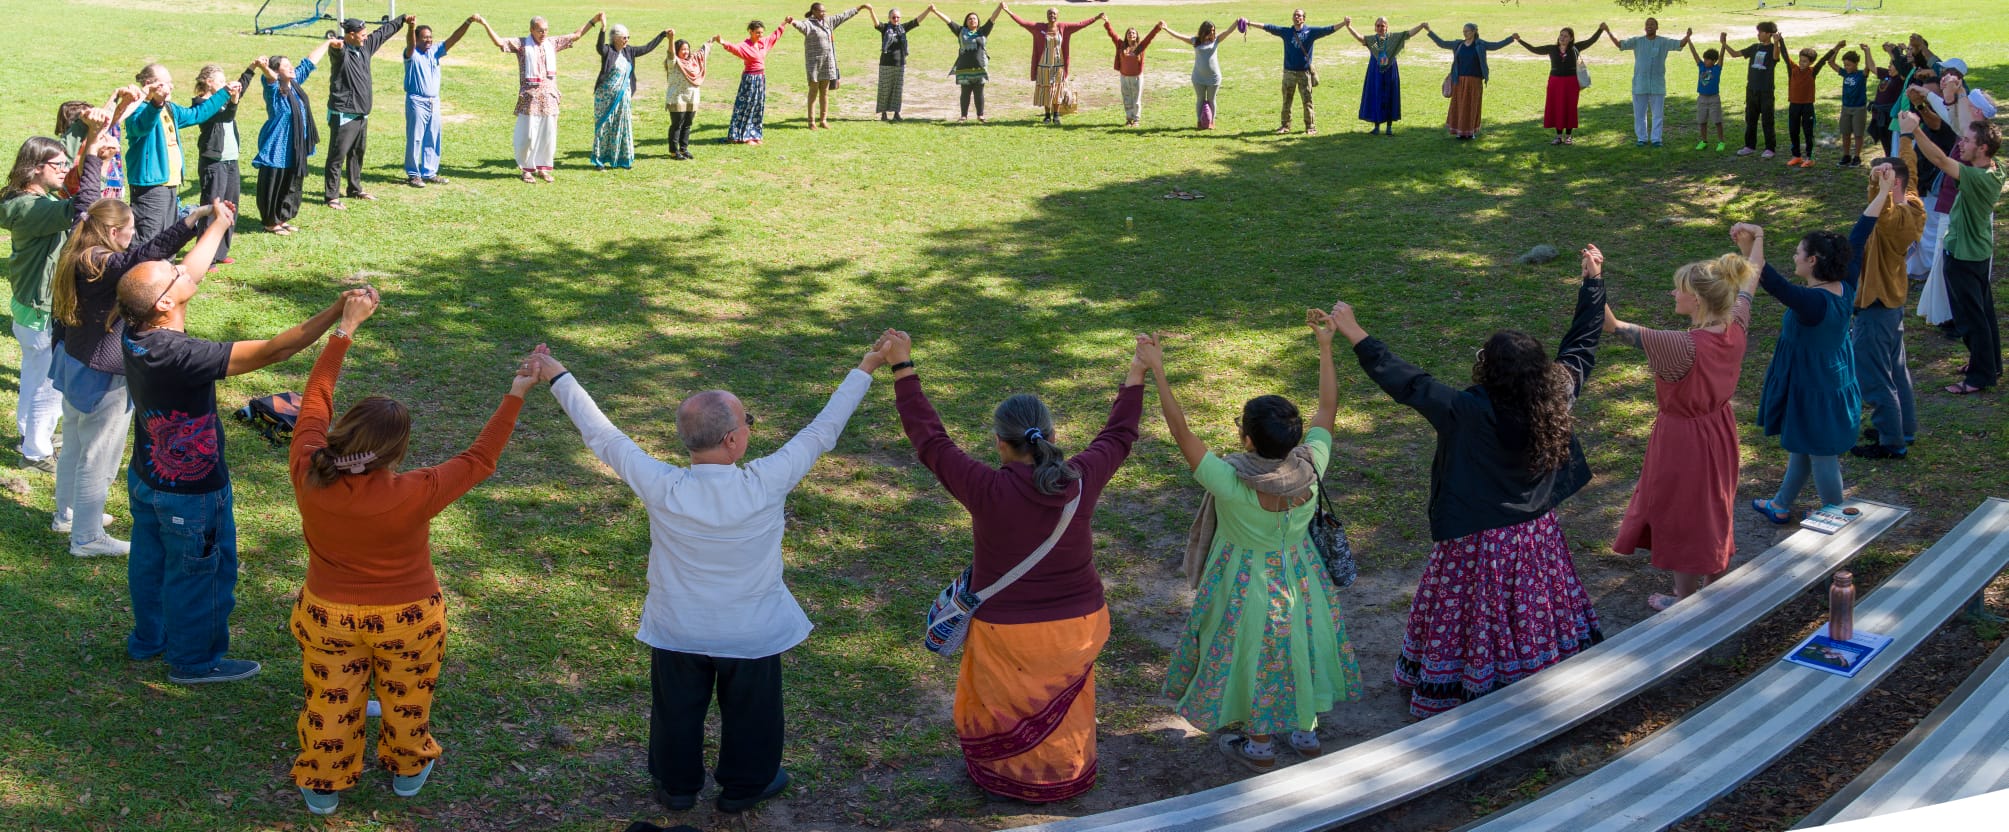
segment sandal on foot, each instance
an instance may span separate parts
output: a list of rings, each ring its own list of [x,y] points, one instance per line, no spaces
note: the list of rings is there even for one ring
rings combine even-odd
[[[1664,612],[1676,603],[1682,600],[1680,597],[1663,593],[1655,593],[1649,596],[1647,603],[1650,608],[1657,612]]]
[[[1293,731],[1290,736],[1290,745],[1299,755],[1308,758],[1318,757],[1322,752],[1322,747],[1319,739],[1315,731]]]
[[[1232,760],[1252,771],[1261,773],[1273,770],[1276,762],[1274,748],[1253,754],[1249,749],[1254,742],[1244,735],[1235,733],[1223,733],[1217,739],[1217,747]]]
[[[1970,395],[1984,392],[1986,388],[1978,387],[1963,382],[1958,383],[1945,387],[1944,391],[1950,394],[1957,395]]]
[[[1791,521],[1793,512],[1789,509],[1778,509],[1771,499],[1760,499],[1751,501],[1750,505],[1752,509],[1758,512],[1774,525],[1784,525]]]

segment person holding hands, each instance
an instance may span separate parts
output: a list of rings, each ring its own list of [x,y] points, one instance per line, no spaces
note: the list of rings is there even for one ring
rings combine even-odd
[[[531,18],[528,36],[503,40],[481,15],[474,17],[497,49],[517,56],[519,64],[519,91],[515,108],[516,124],[513,139],[516,160],[523,182],[532,183],[537,179],[553,182],[560,98],[557,82],[557,53],[570,48],[589,31],[604,22],[604,12],[597,13],[572,34],[550,35],[548,22],[541,16]]]
[[[1374,124],[1371,134],[1381,134],[1385,123],[1387,135],[1392,136],[1394,122],[1401,120],[1401,93],[1399,68],[1397,57],[1410,37],[1430,29],[1427,23],[1420,23],[1408,30],[1396,30],[1391,34],[1387,17],[1378,17],[1374,22],[1374,34],[1364,37],[1353,30],[1349,17],[1342,27],[1346,32],[1369,51],[1369,59],[1365,74],[1358,119]]]

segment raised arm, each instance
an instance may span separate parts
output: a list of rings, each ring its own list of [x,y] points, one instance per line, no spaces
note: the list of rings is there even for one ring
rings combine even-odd
[[[1353,345],[1357,361],[1371,380],[1396,402],[1414,409],[1439,430],[1449,429],[1456,422],[1455,405],[1461,391],[1439,381],[1420,368],[1396,356],[1386,344],[1372,337],[1358,324],[1353,306],[1340,300],[1329,313],[1334,329]]]
[[[1013,12],[1007,6],[1000,4],[999,9],[1009,16],[1013,21],[1030,32],[1035,32],[1038,24],[1022,19]],[[996,16],[994,12],[993,21]]]
[[[1319,406],[1312,419],[1313,427],[1324,428],[1329,434],[1334,430],[1338,400],[1338,393],[1332,347],[1335,328],[1332,316],[1324,310],[1310,309],[1307,313],[1307,322],[1314,334],[1319,356]]]
[[[1429,24],[1426,22],[1419,22],[1417,25],[1408,30],[1408,36],[1413,37],[1418,34],[1429,30]]]
[[[405,29],[405,44],[402,55],[405,60],[410,60],[415,52],[416,46],[416,31],[418,26],[410,26]]]
[[[1961,174],[1963,165],[1949,157],[1931,141],[1919,141],[1916,132],[1920,123],[1920,116],[1916,110],[1903,112],[1899,115],[1900,129],[1903,136],[1910,138],[1919,158],[1930,163],[1957,182]]]
[[[1341,23],[1338,29],[1346,33],[1360,45],[1365,46],[1364,38],[1351,27],[1350,16]]]
[[[819,457],[833,448],[851,416],[871,386],[873,373],[887,363],[876,343],[854,370],[850,371],[824,407],[808,426],[798,432],[776,452],[747,465],[746,470],[758,479],[770,494],[782,495],[793,489],[808,473]]]
[[[1161,21],[1145,34],[1140,41],[1138,48],[1140,54],[1144,52],[1149,46],[1158,33],[1163,30],[1163,25]]]
[[[1428,36],[1435,44],[1444,49],[1455,50],[1460,43],[1462,43],[1462,39],[1452,40],[1447,40],[1438,36],[1433,30],[1428,32]]]
[[[662,482],[677,472],[676,467],[652,457],[609,421],[574,375],[568,371],[541,344],[529,362],[538,380],[547,382],[554,397],[574,424],[587,448],[639,497],[656,493]]]
[[[429,516],[436,515],[492,475],[498,467],[501,454],[510,439],[528,391],[536,382],[536,376],[527,361],[516,369],[510,387],[473,443],[461,453],[438,465],[409,472],[405,475],[420,477],[426,482],[427,492],[420,511]]]
[[[571,37],[575,41],[582,38],[589,31],[604,20],[604,12],[598,12],[581,26]]]
[[[480,24],[484,32],[494,46],[501,51],[514,51],[498,35],[481,14],[475,14],[469,19]]]
[[[408,14],[400,17],[392,17],[365,38],[362,48],[365,54],[373,56],[399,29],[416,21],[415,16]]]
[[[372,314],[377,305],[377,299],[372,293],[345,298],[341,325],[336,336],[330,338],[311,370],[302,395],[293,436],[289,450],[289,461],[296,466],[315,451],[327,445],[326,432],[333,418],[335,390],[347,352],[357,329]]]
[[[1685,43],[1686,48],[1694,62],[1698,64],[1702,64],[1702,58],[1691,39]]]
[[[225,375],[234,376],[251,372],[289,358],[317,341],[340,319],[348,299],[361,293],[374,294],[374,290],[368,287],[346,291],[330,306],[300,324],[266,340],[233,342]]]
[[[1868,43],[1858,43],[1859,50],[1863,56],[1866,69],[1866,79],[1873,79],[1877,77],[1878,69],[1874,59],[1874,50],[1870,49]]]
[[[666,29],[660,32],[645,45],[632,53],[632,58],[639,58],[648,55],[665,42],[666,38],[670,37],[673,30]]]
[[[469,19],[464,21],[442,44],[440,50],[442,54],[452,51],[468,31],[473,21]]]
[[[1576,377],[1571,396],[1579,395],[1595,363],[1596,348],[1602,329],[1606,303],[1604,282],[1601,275],[1603,259],[1601,251],[1592,243],[1581,252],[1581,285],[1579,289],[1573,319],[1559,345],[1556,362],[1568,368]]]
[[[1197,469],[1208,453],[1204,442],[1193,433],[1164,373],[1161,335],[1140,336],[1139,352],[1155,382],[1163,417],[1168,431],[1190,469]]]
[[[1192,46],[1195,40],[1191,37],[1183,35],[1165,26],[1162,20],[1158,24],[1161,30],[1176,40]]]
[[[318,64],[322,62],[330,48],[341,42],[339,38],[333,38],[319,42],[302,61]]]

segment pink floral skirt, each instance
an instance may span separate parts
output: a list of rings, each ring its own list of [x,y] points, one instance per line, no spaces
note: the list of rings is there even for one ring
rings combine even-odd
[[[1421,718],[1440,713],[1545,669],[1603,640],[1597,616],[1578,577],[1560,527],[1552,512],[1530,521],[1437,543],[1416,591],[1394,677],[1396,684],[1411,689],[1410,711]]]

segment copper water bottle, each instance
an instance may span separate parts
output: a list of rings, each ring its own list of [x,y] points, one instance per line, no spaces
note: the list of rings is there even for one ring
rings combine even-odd
[[[1838,642],[1848,641],[1853,636],[1853,607],[1855,600],[1855,592],[1852,573],[1846,570],[1834,572],[1829,594],[1830,608],[1829,638]]]

